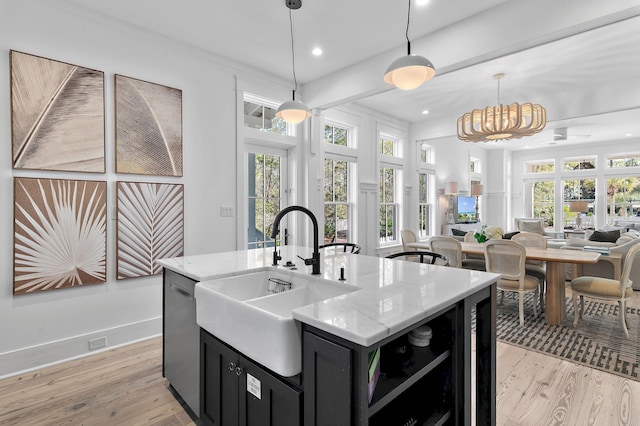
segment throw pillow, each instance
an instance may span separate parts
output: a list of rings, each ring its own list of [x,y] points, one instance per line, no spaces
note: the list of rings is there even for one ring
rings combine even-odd
[[[513,232],[512,232],[504,234],[502,238],[505,239],[512,239],[513,236],[520,233],[520,231],[515,231]]]
[[[635,230],[630,230],[622,234],[618,240],[616,240],[616,245],[619,245],[624,244],[630,241],[634,241],[639,239],[640,237],[640,232]]]
[[[452,228],[451,231],[454,236],[465,236],[467,232],[468,231],[459,230],[461,229]]]
[[[634,237],[627,235],[627,233],[623,234],[622,233],[621,237],[616,240],[616,245],[621,245],[627,243],[627,242],[637,240],[637,237]]]
[[[620,230],[603,231],[599,231],[595,230],[589,238],[590,241],[607,242],[615,243],[620,237]]]

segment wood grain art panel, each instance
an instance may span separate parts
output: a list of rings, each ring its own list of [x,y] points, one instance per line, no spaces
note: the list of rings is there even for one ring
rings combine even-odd
[[[14,178],[14,294],[22,294],[105,282],[106,248],[106,183],[92,181],[23,178]]]
[[[184,251],[183,196],[183,186],[178,184],[145,183],[133,182],[118,182],[117,187],[118,216],[117,221],[117,270],[118,279],[132,278],[160,274],[163,269],[155,263],[157,259],[183,256]]]
[[[180,90],[123,76],[115,75],[116,117],[116,172],[123,173],[169,176],[182,176],[182,94]]]
[[[11,71],[11,108],[13,167],[17,169],[30,169],[72,171],[104,173],[105,168],[104,97],[104,76],[103,72],[15,51],[10,51]]]

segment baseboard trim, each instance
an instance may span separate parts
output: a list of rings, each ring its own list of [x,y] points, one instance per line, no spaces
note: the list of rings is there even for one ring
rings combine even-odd
[[[81,335],[6,352],[0,354],[0,379],[2,379],[49,366],[98,353],[157,336],[162,334],[162,316],[146,320],[97,331]],[[89,350],[89,341],[106,337],[106,346],[93,350]]]

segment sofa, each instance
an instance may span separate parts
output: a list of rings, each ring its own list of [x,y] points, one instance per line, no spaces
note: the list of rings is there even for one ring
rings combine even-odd
[[[594,231],[588,239],[570,238],[562,248],[565,249],[582,250],[586,246],[604,247],[609,248],[610,253],[618,253],[624,256],[633,245],[640,243],[640,231],[625,228],[625,230],[618,229],[608,230]],[[601,259],[596,264],[583,264],[580,275],[585,276],[595,276],[607,278],[613,278],[613,263]],[[634,260],[632,269],[630,274],[630,278],[633,282],[632,287],[635,290],[640,290],[640,254],[638,254]],[[572,277],[572,273],[568,271],[568,278]],[[623,261],[622,268],[625,266]]]

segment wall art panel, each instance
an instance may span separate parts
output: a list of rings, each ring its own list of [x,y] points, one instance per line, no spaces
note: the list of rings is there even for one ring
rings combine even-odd
[[[106,274],[106,183],[94,181],[23,178],[14,178],[14,294],[23,294],[86,285],[104,283]]]
[[[11,73],[11,108],[13,165],[14,169],[29,169],[71,171],[105,173],[104,72],[14,51],[10,51]]]
[[[182,176],[182,94],[181,90],[122,76],[115,75],[116,127],[116,172],[136,174],[168,176]]]
[[[117,191],[118,214],[117,223],[117,279],[123,279],[160,274],[163,269],[155,263],[157,259],[184,256],[184,235],[183,212],[184,206],[183,185],[176,184],[127,182],[117,182]]]

